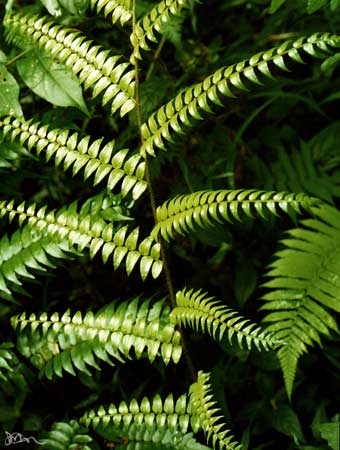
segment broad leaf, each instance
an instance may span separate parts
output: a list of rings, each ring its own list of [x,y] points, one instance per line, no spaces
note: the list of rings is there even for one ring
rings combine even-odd
[[[15,79],[2,63],[0,65],[0,116],[7,115],[13,115],[18,117],[22,117],[23,113],[18,99],[19,95],[19,86]]]
[[[17,65],[18,72],[25,83],[32,91],[49,102],[57,106],[67,107],[71,106],[76,107],[88,115],[88,111],[84,101],[81,88],[77,79],[73,78],[72,74],[63,65],[56,62],[44,52],[33,49],[27,56],[18,60]]]

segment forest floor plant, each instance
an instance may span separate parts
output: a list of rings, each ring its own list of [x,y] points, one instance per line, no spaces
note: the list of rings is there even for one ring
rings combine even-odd
[[[224,449],[339,449],[339,359],[337,315],[340,311],[340,213],[336,205],[340,192],[339,162],[340,126],[336,116],[340,89],[338,66],[340,51],[338,1],[299,1],[295,6],[281,0],[212,2],[208,5],[191,0],[90,0],[44,0],[38,5],[5,3],[0,56],[0,215],[3,231],[0,243],[1,340],[0,349],[0,423],[8,440],[18,432],[25,438],[33,435],[36,448],[59,449],[183,450]],[[241,26],[235,45],[223,43],[226,24],[237,18]],[[325,394],[311,378],[322,366],[329,381]],[[217,21],[225,15],[214,31],[208,17]]]

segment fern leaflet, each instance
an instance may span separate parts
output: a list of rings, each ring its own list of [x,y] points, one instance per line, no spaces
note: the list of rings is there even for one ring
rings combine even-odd
[[[132,16],[132,0],[91,0],[91,5],[92,9],[96,9],[97,13],[103,12],[104,16],[107,17],[109,16],[113,24],[119,21],[122,26],[131,20]]]
[[[43,448],[47,450],[60,450],[61,448],[64,450],[74,450],[78,449],[85,450],[92,450],[92,446],[86,445],[94,440],[87,434],[85,429],[81,427],[76,420],[72,420],[68,422],[56,422],[52,425],[52,429],[44,434],[39,441],[43,443]]]

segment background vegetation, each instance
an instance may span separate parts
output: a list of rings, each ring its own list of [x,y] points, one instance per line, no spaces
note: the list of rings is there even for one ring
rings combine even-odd
[[[276,449],[339,450],[340,352],[336,323],[322,342],[300,358],[291,399],[287,394],[280,364],[275,351],[263,352],[230,346],[225,339],[218,343],[202,333],[185,331],[187,358],[166,366],[162,360],[133,360],[113,366],[100,362],[100,371],[78,372],[76,377],[64,372],[63,377],[39,378],[36,366],[29,357],[32,343],[18,339],[10,324],[10,318],[24,311],[37,314],[70,311],[97,311],[115,299],[122,301],[138,296],[160,298],[169,296],[165,277],[142,281],[137,269],[128,277],[123,269],[113,270],[112,264],[103,264],[99,255],[91,259],[87,252],[77,256],[75,249],[65,248],[68,259],[51,250],[50,255],[53,266],[35,271],[35,278],[20,285],[13,279],[6,280],[14,289],[10,296],[5,288],[6,273],[1,275],[0,331],[0,423],[4,432],[21,432],[26,436],[44,437],[55,422],[71,423],[89,409],[104,404],[159,394],[179,396],[193,383],[192,370],[210,372],[214,395],[231,430],[245,450]],[[229,99],[184,137],[176,140],[168,153],[159,151],[150,166],[157,206],[178,194],[209,190],[245,188],[307,193],[337,208],[340,191],[339,153],[340,147],[340,53],[335,52],[320,62],[311,55],[304,58],[304,65],[290,61],[285,73],[272,66],[273,79]],[[166,25],[162,36],[157,34],[158,43],[149,43],[152,51],[144,52],[139,67],[141,75],[140,99],[142,120],[189,85],[197,83],[221,67],[236,63],[291,39],[323,32],[337,33],[340,25],[340,2],[333,0],[271,0],[210,0],[202,3],[192,2]],[[261,298],[267,291],[263,285],[269,279],[264,276],[287,230],[300,225],[295,217],[268,215],[266,221],[243,220],[233,224],[220,223],[209,229],[198,229],[166,246],[174,291],[184,288],[201,289],[259,323],[265,316]],[[0,115],[30,118],[58,129],[70,129],[96,138],[115,139],[117,149],[139,147],[138,125],[134,110],[123,116],[115,115],[87,90],[83,91],[67,71],[44,56],[41,50],[28,51],[5,37],[5,29],[0,27]],[[73,177],[51,161],[47,163],[24,145],[0,135],[0,200],[32,203],[52,209],[58,209],[77,200],[81,206],[88,198],[104,192],[103,186],[81,176]],[[34,13],[54,15],[56,20],[76,31],[81,30],[92,40],[128,60],[131,51],[130,30],[118,23],[113,27],[105,17],[92,9],[86,0],[20,1],[13,5],[0,0],[2,17],[6,7],[27,14]],[[138,225],[146,237],[153,225],[153,216],[147,194],[139,202],[130,195],[111,194],[100,215],[117,227],[127,224]],[[84,428],[84,443],[51,448],[126,448],[129,442],[107,432],[95,433]],[[150,0],[137,0],[137,18],[150,10],[157,2]],[[0,222],[2,236],[11,236],[17,227],[5,217]],[[6,247],[2,241],[0,259],[5,260]],[[199,432],[196,441],[209,445]],[[66,425],[59,425],[62,433],[67,433]],[[189,443],[186,448],[199,448]],[[334,297],[339,301],[339,289]]]

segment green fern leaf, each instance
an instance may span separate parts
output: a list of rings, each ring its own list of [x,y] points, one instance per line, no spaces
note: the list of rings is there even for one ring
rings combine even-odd
[[[183,434],[187,431],[190,421],[190,417],[187,411],[187,395],[183,394],[175,402],[172,393],[163,401],[158,394],[151,401],[146,397],[143,398],[140,404],[133,398],[129,404],[123,401],[117,406],[111,403],[107,409],[101,405],[97,411],[91,410],[85,413],[81,418],[81,422],[88,426],[92,425],[95,429],[99,424],[105,427],[109,426],[126,431],[132,427],[145,427],[149,432],[156,427],[160,432],[168,430],[172,433],[178,431]],[[139,431],[135,428],[134,431]]]
[[[138,21],[130,37],[133,48],[133,52],[130,58],[130,60],[133,64],[136,58],[142,59],[140,52],[142,50],[150,50],[149,46],[150,42],[157,42],[158,40],[157,34],[163,34],[166,26],[174,17],[179,16],[184,8],[189,8],[191,1],[189,0],[161,0],[154,8]]]
[[[219,412],[219,408],[216,407],[216,402],[212,400],[210,379],[210,375],[201,371],[198,374],[197,382],[191,385],[189,393],[189,409],[192,414],[191,421],[191,426],[196,433],[201,428],[204,432],[208,440],[211,439],[214,449],[218,444],[219,450],[242,450],[242,446],[236,442],[234,436],[230,435],[230,431],[226,429],[221,421],[222,417],[223,416],[215,414]]]
[[[8,395],[14,397],[18,396],[18,392],[26,392],[30,390],[29,386],[34,381],[34,374],[26,365],[19,361],[13,350],[14,344],[10,342],[5,342],[0,344],[0,389]]]
[[[51,130],[47,127],[31,121],[23,121],[9,117],[5,117],[0,122],[0,127],[3,131],[4,136],[10,137],[11,141],[17,140],[29,150],[35,149],[39,157],[44,151],[47,161],[54,157],[56,166],[61,166],[65,171],[72,168],[72,174],[74,175],[83,170],[85,180],[94,175],[94,186],[105,179],[108,189],[112,190],[118,182],[122,183],[121,192],[124,197],[131,191],[135,200],[145,191],[147,185],[144,179],[145,164],[138,155],[133,155],[127,158],[129,150],[125,149],[114,152],[115,141],[111,141],[102,146],[102,138],[90,143],[90,136],[86,135],[80,139],[77,132],[72,133],[68,130],[55,129]]]
[[[66,66],[79,80],[83,84],[85,89],[93,88],[93,99],[101,93],[103,106],[111,102],[111,114],[119,110],[122,117],[134,108],[135,104],[134,95],[135,86],[134,77],[134,71],[129,69],[129,63],[117,63],[121,56],[110,56],[109,51],[89,41],[81,34],[56,24],[45,17],[12,15],[8,14],[4,19],[7,35],[7,40],[24,49],[33,44],[44,50],[53,58]]]
[[[248,60],[243,61],[228,67],[222,67],[203,81],[195,85],[184,89],[173,99],[159,108],[159,110],[151,115],[147,122],[143,124],[142,130],[144,142],[140,149],[142,155],[149,154],[155,157],[155,147],[166,151],[166,142],[173,142],[175,134],[183,134],[188,127],[192,127],[209,114],[214,113],[214,108],[223,106],[222,101],[224,97],[231,98],[239,91],[244,91],[254,84],[260,84],[267,79],[274,79],[273,67],[277,67],[283,71],[287,71],[288,62],[303,63],[303,57],[310,56],[314,58],[325,58],[340,47],[340,36],[327,33],[322,34],[315,34],[307,38],[300,38],[295,41],[287,41],[279,46],[253,56]]]
[[[77,213],[77,202],[72,204],[57,211],[46,211],[46,206],[37,210],[34,204],[26,207],[25,202],[16,207],[12,201],[7,203],[3,200],[0,204],[0,217],[8,216],[10,221],[17,217],[20,225],[26,222],[31,229],[46,236],[55,243],[67,241],[71,246],[75,246],[80,253],[88,247],[91,260],[100,250],[104,264],[108,261],[109,257],[113,256],[113,265],[115,270],[119,268],[125,258],[126,274],[130,274],[138,262],[141,276],[143,280],[151,273],[154,278],[158,277],[162,270],[162,263],[160,259],[160,245],[148,237],[138,244],[139,228],[137,227],[128,234],[128,226],[124,226],[117,230],[113,222],[107,222],[98,215]],[[10,247],[7,241],[2,245]],[[29,276],[26,271],[21,275]],[[14,283],[21,285],[15,278]]]
[[[242,348],[245,346],[249,350],[255,346],[259,350],[268,350],[277,347],[280,343],[274,339],[272,335],[243,317],[236,311],[227,307],[220,302],[200,291],[184,290],[176,293],[176,302],[177,306],[171,311],[170,320],[176,325],[187,325],[197,331],[201,330],[212,336],[216,340],[221,341],[226,334],[231,345],[235,342]]]
[[[132,19],[132,0],[91,0],[91,5],[92,9],[96,9],[97,13],[103,12],[104,16],[110,18],[113,24],[119,21],[122,26],[124,25]]]
[[[165,240],[174,239],[174,232],[184,235],[197,228],[208,228],[218,223],[239,221],[241,222],[248,218],[252,218],[259,216],[264,219],[271,215],[276,215],[281,210],[292,216],[296,213],[300,213],[302,209],[310,210],[311,206],[318,203],[319,201],[304,194],[292,194],[283,192],[279,193],[271,191],[247,190],[221,190],[219,191],[201,191],[186,195],[180,195],[169,201],[157,208],[157,223],[153,229],[152,236],[157,240],[159,233]]]
[[[96,433],[108,440],[115,442],[117,450],[212,450],[207,447],[197,442],[194,438],[192,433],[183,434],[178,429],[172,431],[166,426],[159,427],[155,423],[151,428],[144,423],[139,425],[134,422],[127,428],[123,426],[119,427],[106,426],[98,424],[96,428]],[[123,441],[127,443],[118,444]]]
[[[83,316],[78,310],[72,317],[68,309],[62,316],[55,312],[49,319],[45,312],[38,316],[32,313],[28,317],[25,313],[12,317],[11,322],[14,329],[20,329],[18,348],[36,366],[40,369],[40,374],[50,378],[55,374],[62,377],[65,370],[75,376],[74,368],[90,375],[87,366],[100,369],[94,357],[113,366],[112,358],[124,363],[124,359],[131,359],[131,351],[134,350],[134,355],[138,359],[145,355],[152,363],[156,356],[160,356],[167,365],[171,361],[177,363],[181,356],[180,334],[169,321],[169,309],[162,300],[151,305],[150,300],[141,301],[137,298],[119,304],[111,303],[94,314],[91,310]],[[31,333],[22,333],[27,327],[31,328]]]
[[[85,450],[92,450],[92,446],[86,445],[94,440],[87,434],[85,429],[81,427],[76,420],[72,420],[69,422],[56,422],[52,425],[52,429],[44,434],[38,441],[43,443],[43,448],[47,450],[60,450],[61,448],[64,450],[74,450],[78,449]]]
[[[339,333],[337,323],[331,311],[340,312],[340,286],[338,278],[338,269],[340,262],[340,214],[336,209],[326,205],[312,208],[316,218],[301,221],[304,228],[299,228],[289,231],[290,238],[282,240],[285,249],[276,252],[276,259],[269,267],[267,275],[272,279],[263,285],[272,290],[262,297],[266,302],[262,309],[270,311],[264,319],[269,325],[267,329],[273,333],[279,339],[286,343],[278,352],[283,372],[288,395],[291,396],[296,369],[299,357],[307,351],[307,347],[316,344],[321,344],[321,335],[329,337],[332,331]]]

